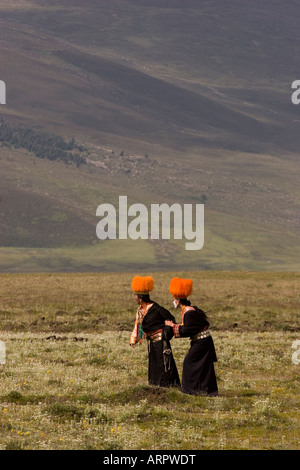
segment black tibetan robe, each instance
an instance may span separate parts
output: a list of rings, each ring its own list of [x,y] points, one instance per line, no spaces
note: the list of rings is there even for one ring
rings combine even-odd
[[[173,335],[173,331],[171,327],[165,326],[165,320],[170,320],[175,322],[175,319],[169,311],[155,302],[151,302],[152,306],[147,311],[141,323],[143,333],[147,340],[148,344],[148,382],[149,384],[163,387],[180,386],[180,381],[178,372],[171,348],[170,340]]]
[[[214,343],[210,334],[202,338],[199,337],[199,333],[204,331],[208,332],[209,323],[203,311],[196,307],[186,307],[183,311],[181,325],[174,325],[173,329],[175,337],[190,337],[190,348],[184,360],[182,376],[182,391],[186,393],[195,395],[202,394],[210,396],[218,396],[218,390],[214,366],[214,362],[217,362],[217,358]]]

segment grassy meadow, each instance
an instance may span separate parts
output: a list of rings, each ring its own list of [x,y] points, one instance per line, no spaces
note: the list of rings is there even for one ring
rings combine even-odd
[[[0,340],[6,344],[6,364],[0,366],[0,450],[30,449],[35,450],[74,449],[122,450],[275,449],[300,449],[299,406],[299,365],[292,362],[293,342],[300,339],[299,322],[299,307],[300,277],[297,273],[199,272],[156,273],[153,299],[170,309],[180,322],[179,314],[172,309],[168,286],[170,278],[175,275],[190,276],[194,279],[194,293],[191,300],[208,312],[218,357],[216,369],[220,395],[216,398],[188,396],[173,388],[165,389],[147,385],[147,342],[134,349],[129,348],[129,338],[135,316],[135,306],[130,286],[133,273],[111,274],[0,274]],[[172,349],[181,376],[182,363],[189,346],[189,339],[172,339]]]

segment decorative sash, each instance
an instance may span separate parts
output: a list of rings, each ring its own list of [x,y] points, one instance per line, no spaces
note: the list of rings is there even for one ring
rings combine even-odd
[[[159,329],[157,330],[156,330],[147,334],[146,337],[148,341],[154,342],[161,341],[163,337],[163,329]]]

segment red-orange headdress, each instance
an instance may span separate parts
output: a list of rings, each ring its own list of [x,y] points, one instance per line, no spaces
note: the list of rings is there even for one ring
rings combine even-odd
[[[189,279],[184,279],[176,277],[171,279],[169,289],[170,293],[176,298],[182,299],[186,298],[190,295],[192,294],[193,288],[193,281]]]
[[[147,294],[154,289],[154,279],[150,276],[135,276],[132,281],[131,287],[135,294]]]

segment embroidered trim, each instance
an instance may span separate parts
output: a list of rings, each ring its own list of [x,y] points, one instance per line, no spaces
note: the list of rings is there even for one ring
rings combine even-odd
[[[173,330],[174,336],[175,338],[179,338],[180,336],[180,334],[179,327],[183,325],[175,324],[173,324]]]
[[[141,343],[142,341],[145,337],[145,335],[142,329],[142,324],[143,320],[148,312],[148,311],[153,305],[153,303],[147,305],[146,309],[138,308],[136,314],[136,319],[134,328],[132,332],[130,340],[130,344],[132,344]]]
[[[182,317],[182,322],[183,320],[184,315],[187,313],[187,312],[192,310],[193,311],[195,310],[194,307],[190,306],[184,306],[184,308],[183,308],[181,313]]]

